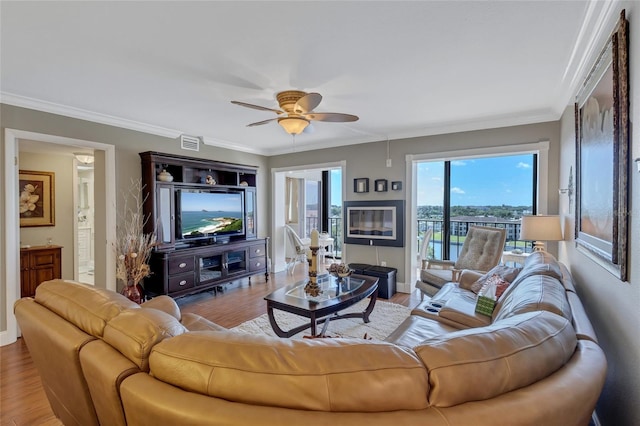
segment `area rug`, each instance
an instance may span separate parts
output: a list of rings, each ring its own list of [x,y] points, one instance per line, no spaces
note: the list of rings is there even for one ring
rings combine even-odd
[[[405,306],[378,300],[369,318],[370,322],[365,324],[361,318],[350,318],[331,321],[326,332],[327,337],[339,337],[362,338],[366,337],[375,340],[383,340],[397,328],[399,324],[409,316],[411,309]],[[231,330],[256,334],[275,336],[266,313],[254,319],[247,321]],[[274,309],[274,315],[279,326],[284,330],[288,330],[302,324],[308,324],[310,319]],[[366,299],[341,312],[343,313],[364,311],[370,300]],[[301,339],[310,335],[310,329],[306,329],[290,338],[295,339]],[[318,331],[321,330],[322,325],[318,325]]]

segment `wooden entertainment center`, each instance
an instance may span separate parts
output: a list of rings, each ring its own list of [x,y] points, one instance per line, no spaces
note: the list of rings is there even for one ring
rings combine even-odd
[[[146,233],[157,231],[158,244],[151,256],[150,263],[152,274],[144,280],[145,291],[152,295],[166,295],[177,297],[214,288],[237,279],[263,273],[268,280],[268,238],[257,238],[256,195],[257,167],[208,160],[154,152],[139,153],[142,163],[142,182],[145,199],[142,211],[148,219],[144,229]],[[215,223],[211,232],[186,231],[187,214],[200,214],[205,225]],[[192,212],[186,212],[187,195],[203,194],[210,208]],[[221,206],[210,205],[212,201],[226,196],[240,202],[237,214],[229,219],[230,212],[221,210]],[[229,227],[220,225],[223,221],[239,223],[243,226]]]

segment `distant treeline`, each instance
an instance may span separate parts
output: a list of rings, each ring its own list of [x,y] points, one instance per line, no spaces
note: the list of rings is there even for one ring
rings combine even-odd
[[[451,217],[462,216],[491,216],[504,219],[508,219],[519,218],[526,214],[531,214],[532,210],[532,206],[517,206],[502,205],[498,206],[451,206]],[[417,215],[418,219],[440,219],[443,215],[443,206],[418,206]]]
[[[532,206],[519,206],[502,205],[498,206],[451,206],[451,217],[464,216],[491,216],[503,219],[518,219],[527,214],[532,214]],[[428,206],[418,206],[417,215],[417,219],[441,219],[443,215],[443,206]],[[341,217],[341,206],[331,205],[330,217]]]

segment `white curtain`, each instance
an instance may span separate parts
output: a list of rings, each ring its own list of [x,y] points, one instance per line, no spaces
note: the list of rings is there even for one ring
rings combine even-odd
[[[285,190],[285,223],[289,224],[292,223],[298,223],[299,219],[298,220],[299,210],[298,206],[299,190],[299,179],[295,178],[286,177],[285,182],[286,187]]]

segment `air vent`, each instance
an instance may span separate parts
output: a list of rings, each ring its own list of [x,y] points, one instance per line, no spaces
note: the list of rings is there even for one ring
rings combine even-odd
[[[200,139],[199,137],[184,135],[180,135],[181,148],[185,150],[195,151],[199,151]]]

